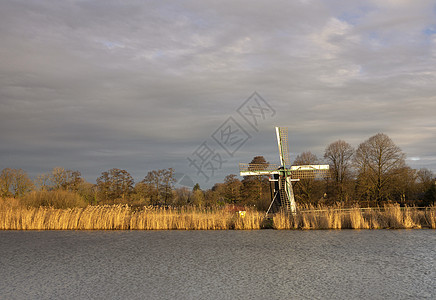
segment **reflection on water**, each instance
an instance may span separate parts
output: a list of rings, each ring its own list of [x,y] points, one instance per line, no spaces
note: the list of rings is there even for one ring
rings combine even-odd
[[[0,231],[0,299],[76,299],[80,298],[109,299],[353,299],[357,298],[374,299],[436,299],[436,232],[432,230],[314,231],[284,231],[262,230],[258,231],[29,231]]]

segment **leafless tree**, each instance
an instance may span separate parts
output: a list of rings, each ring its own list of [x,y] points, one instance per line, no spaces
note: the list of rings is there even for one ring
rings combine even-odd
[[[405,166],[405,155],[402,151],[386,134],[378,133],[359,145],[354,158],[354,162],[358,172],[358,185],[362,194],[367,197],[367,199],[376,201],[376,203],[380,203],[380,201],[390,199],[393,188],[392,184],[393,180],[401,171]]]
[[[12,196],[11,189],[13,178],[13,169],[9,168],[4,168],[0,174],[0,195],[3,199],[4,198]]]
[[[417,171],[417,178],[418,182],[424,185],[424,188],[426,188],[433,184],[434,184],[434,180],[435,176],[433,173],[433,172],[426,168],[422,168]]]
[[[151,170],[153,171],[149,171],[145,177],[141,182],[145,184],[148,189],[147,193],[148,193],[150,200],[151,204],[154,205],[159,205],[160,203],[160,194],[162,183],[162,172],[159,170]]]
[[[149,172],[141,182],[147,184],[149,189],[148,193],[150,197],[151,203],[154,205],[158,205],[162,204],[167,205],[172,199],[173,194],[172,192],[174,183],[175,183],[174,171],[171,167],[167,169],[155,170]]]
[[[174,176],[174,169],[170,168],[166,169],[161,170],[162,176],[162,195],[164,199],[164,205],[168,205],[173,198],[173,192],[172,194],[174,184],[176,180]]]
[[[39,175],[38,175],[35,181],[35,183],[38,189],[42,191],[46,191],[49,190],[51,183],[51,174],[44,173]]]
[[[431,171],[426,168],[423,168],[417,171],[417,188],[419,196],[422,200],[420,204],[423,205],[433,205],[436,201],[436,181],[435,176],[432,171]]]
[[[190,189],[189,189],[186,187],[180,187],[175,190],[175,194],[174,199],[175,197],[174,203],[178,206],[183,206],[188,204],[191,193]]]
[[[0,187],[1,197],[9,197],[11,196],[18,197],[22,196],[33,188],[33,183],[31,179],[30,179],[25,171],[21,169],[16,169],[6,168],[1,171],[0,177]]]
[[[30,179],[25,171],[21,169],[15,169],[14,171],[14,175],[12,183],[12,188],[14,192],[14,197],[20,197],[31,190],[33,187],[33,181]]]
[[[102,174],[97,180],[97,185],[99,197],[101,199],[107,200],[111,200],[114,202],[118,199],[122,199],[124,203],[127,197],[133,190],[134,181],[131,175],[125,170],[114,168],[107,171],[102,173]]]
[[[408,204],[408,201],[416,194],[417,190],[417,170],[413,169],[408,166],[403,167],[398,169],[395,175],[391,180],[391,185],[394,192],[392,199],[397,201],[403,204]]]
[[[235,174],[230,174],[225,177],[224,184],[224,196],[227,202],[232,203],[236,203],[240,202],[241,198],[241,190],[242,184]]]
[[[319,181],[312,179],[302,179],[295,184],[294,189],[296,200],[301,203],[312,204],[317,204],[319,199],[321,199],[323,194],[324,194],[322,185]],[[292,165],[308,165],[319,164],[319,160],[316,155],[310,152],[311,151],[307,151],[297,155]]]
[[[150,192],[151,188],[150,185],[142,181],[137,183],[136,183],[133,190],[133,197],[137,202],[142,203],[146,205],[149,205],[150,203]]]
[[[351,177],[352,158],[354,154],[354,150],[352,146],[343,140],[339,140],[334,142],[327,146],[325,150],[324,157],[329,163],[333,181],[334,192],[337,196],[339,201],[344,201],[345,198],[347,198],[345,186],[347,184]]]
[[[51,172],[50,176],[50,180],[52,184],[52,188],[55,190],[63,189],[64,190],[74,191],[78,191],[79,187],[83,182],[80,171],[67,170],[61,167],[55,167]],[[45,179],[44,177],[40,179]]]
[[[65,169],[61,167],[54,167],[51,172],[50,179],[51,183],[52,181],[53,188],[54,190],[58,190],[63,188],[64,187],[67,180],[67,173]]]
[[[319,162],[319,161],[316,155],[309,151],[307,151],[297,155],[297,156],[294,161],[293,165],[305,165],[318,164]]]
[[[258,207],[268,206],[270,201],[268,176],[262,175],[258,175],[256,176],[245,176],[242,181],[242,189],[241,191],[243,199],[243,204],[255,205]],[[263,156],[255,156],[249,164],[263,165],[266,169],[269,165]],[[262,167],[256,167],[258,169]]]

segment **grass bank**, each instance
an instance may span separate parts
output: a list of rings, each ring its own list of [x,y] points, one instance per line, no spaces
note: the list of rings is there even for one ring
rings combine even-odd
[[[436,228],[436,207],[431,207],[424,210],[412,207],[403,209],[396,205],[391,205],[381,208],[361,209],[357,207],[350,209],[343,209],[339,207],[309,207],[294,215],[282,213],[275,214],[271,220],[263,220],[264,214],[253,210],[247,211],[243,217],[236,212],[226,209],[215,209],[211,210],[194,208],[170,209],[148,208],[137,210],[125,205],[97,206],[92,206],[62,209],[50,207],[29,207],[23,206],[14,199],[0,200],[0,230],[7,230],[225,230],[229,229],[244,230],[254,230],[263,228],[284,229],[365,229],[400,228]]]

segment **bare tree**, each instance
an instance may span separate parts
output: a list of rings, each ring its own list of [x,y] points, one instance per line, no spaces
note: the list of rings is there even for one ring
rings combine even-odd
[[[313,204],[317,204],[318,200],[322,198],[324,193],[322,185],[319,181],[312,179],[302,179],[296,183],[294,189],[296,200],[302,203]],[[306,151],[297,156],[294,161],[293,165],[306,165],[319,164],[319,160],[316,155],[310,152],[311,151]]]
[[[343,140],[339,140],[334,142],[327,146],[325,150],[324,157],[328,162],[330,166],[330,169],[334,183],[334,192],[337,196],[340,201],[344,201],[347,196],[345,192],[345,185],[351,176],[351,168],[352,158],[354,154],[354,150],[352,146]]]
[[[1,197],[12,197],[10,196],[18,197],[22,196],[33,188],[33,183],[31,179],[30,179],[25,171],[21,169],[4,168],[0,174],[0,189]]]
[[[255,205],[258,207],[262,207],[269,204],[270,201],[268,176],[262,175],[258,175],[256,176],[244,176],[242,183],[242,188],[241,192],[244,200],[242,201],[246,204]],[[264,165],[266,169],[269,165],[263,156],[255,156],[250,163],[251,164],[262,165],[255,168],[259,169]]]
[[[55,167],[51,172],[50,176],[50,180],[52,184],[52,188],[55,190],[63,189],[64,190],[74,191],[78,191],[79,187],[83,182],[80,171],[67,170],[61,167]],[[42,180],[46,179],[43,176],[41,179]]]
[[[394,193],[394,198],[393,199],[403,204],[407,204],[411,199],[412,195],[416,195],[417,182],[417,170],[413,169],[408,166],[403,167],[398,169],[395,176],[391,179],[392,181],[392,185]]]
[[[68,190],[75,191],[77,192],[78,191],[80,186],[84,181],[81,176],[81,172],[79,171],[67,170],[67,179],[64,188]]]
[[[174,201],[177,206],[183,206],[188,204],[191,193],[191,191],[186,187],[180,187],[175,190],[175,199]]]
[[[164,199],[164,205],[168,205],[173,198],[173,186],[176,181],[175,177],[174,176],[174,169],[170,168],[162,170],[161,169],[162,175],[162,195]]]
[[[422,168],[417,172],[418,190],[418,194],[421,200],[421,205],[431,205],[435,203],[436,199],[436,181],[435,176],[432,171],[431,171],[426,168]]]
[[[241,197],[241,190],[242,184],[235,174],[230,174],[225,177],[224,184],[224,195],[228,203],[237,203],[240,201]]]
[[[51,183],[51,174],[44,173],[39,175],[38,175],[35,181],[35,183],[38,189],[42,191],[46,191],[49,190]]]
[[[61,167],[54,167],[51,172],[50,181],[51,181],[53,185],[53,189],[56,190],[62,189],[64,187],[67,180],[67,173],[65,169]]]
[[[133,194],[134,198],[139,202],[145,204],[150,204],[150,199],[151,199],[150,195],[151,187],[150,185],[142,181],[137,183],[136,183],[134,187]]]
[[[354,162],[358,172],[358,183],[361,193],[369,199],[373,200],[377,203],[390,197],[393,190],[392,184],[394,177],[398,175],[405,166],[405,155],[402,151],[386,134],[378,133],[359,145],[354,158]]]
[[[421,168],[421,169],[417,171],[417,178],[418,182],[422,184],[424,188],[425,189],[429,187],[430,185],[434,184],[434,177],[435,179],[433,172],[426,168]]]
[[[307,151],[297,155],[297,156],[294,161],[293,165],[305,165],[318,164],[319,162],[317,156],[309,151]]]
[[[148,194],[149,194],[151,204],[154,205],[159,205],[160,203],[160,192],[162,184],[161,179],[162,174],[161,170],[153,170],[149,172],[148,172],[144,179],[141,182],[147,185],[149,188]]]
[[[13,179],[13,173],[14,173],[13,169],[9,168],[4,168],[0,174],[0,196],[4,198],[12,196],[11,188]]]
[[[172,189],[173,191],[173,186],[175,182],[174,174],[174,170],[171,168],[168,169],[154,170],[147,173],[147,174],[143,180],[142,183],[148,184],[149,188],[150,188],[149,192],[151,203],[154,205],[158,205],[162,204],[167,205],[173,196]],[[163,198],[163,204],[161,202]]]
[[[101,199],[108,200],[112,200],[114,203],[116,199],[122,199],[124,203],[127,197],[133,190],[134,181],[131,175],[125,170],[114,168],[107,171],[102,173],[102,174],[97,180],[97,185],[99,197]]]
[[[12,184],[12,188],[14,193],[14,197],[20,197],[31,190],[33,187],[33,181],[30,179],[25,171],[21,169],[14,169],[13,179]]]

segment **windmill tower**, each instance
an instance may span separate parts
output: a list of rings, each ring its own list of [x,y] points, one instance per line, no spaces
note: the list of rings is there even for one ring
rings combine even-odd
[[[301,179],[315,179],[327,177],[329,173],[329,165],[312,165],[290,166],[290,162],[288,140],[288,129],[283,127],[275,127],[276,131],[278,145],[281,165],[269,164],[240,164],[240,176],[254,176],[267,175],[271,178],[269,180],[274,183],[274,188],[272,194],[272,200],[270,205],[266,214],[277,211],[278,209],[282,208],[286,211],[292,213],[296,213],[296,204],[292,186],[292,182],[298,181]]]

